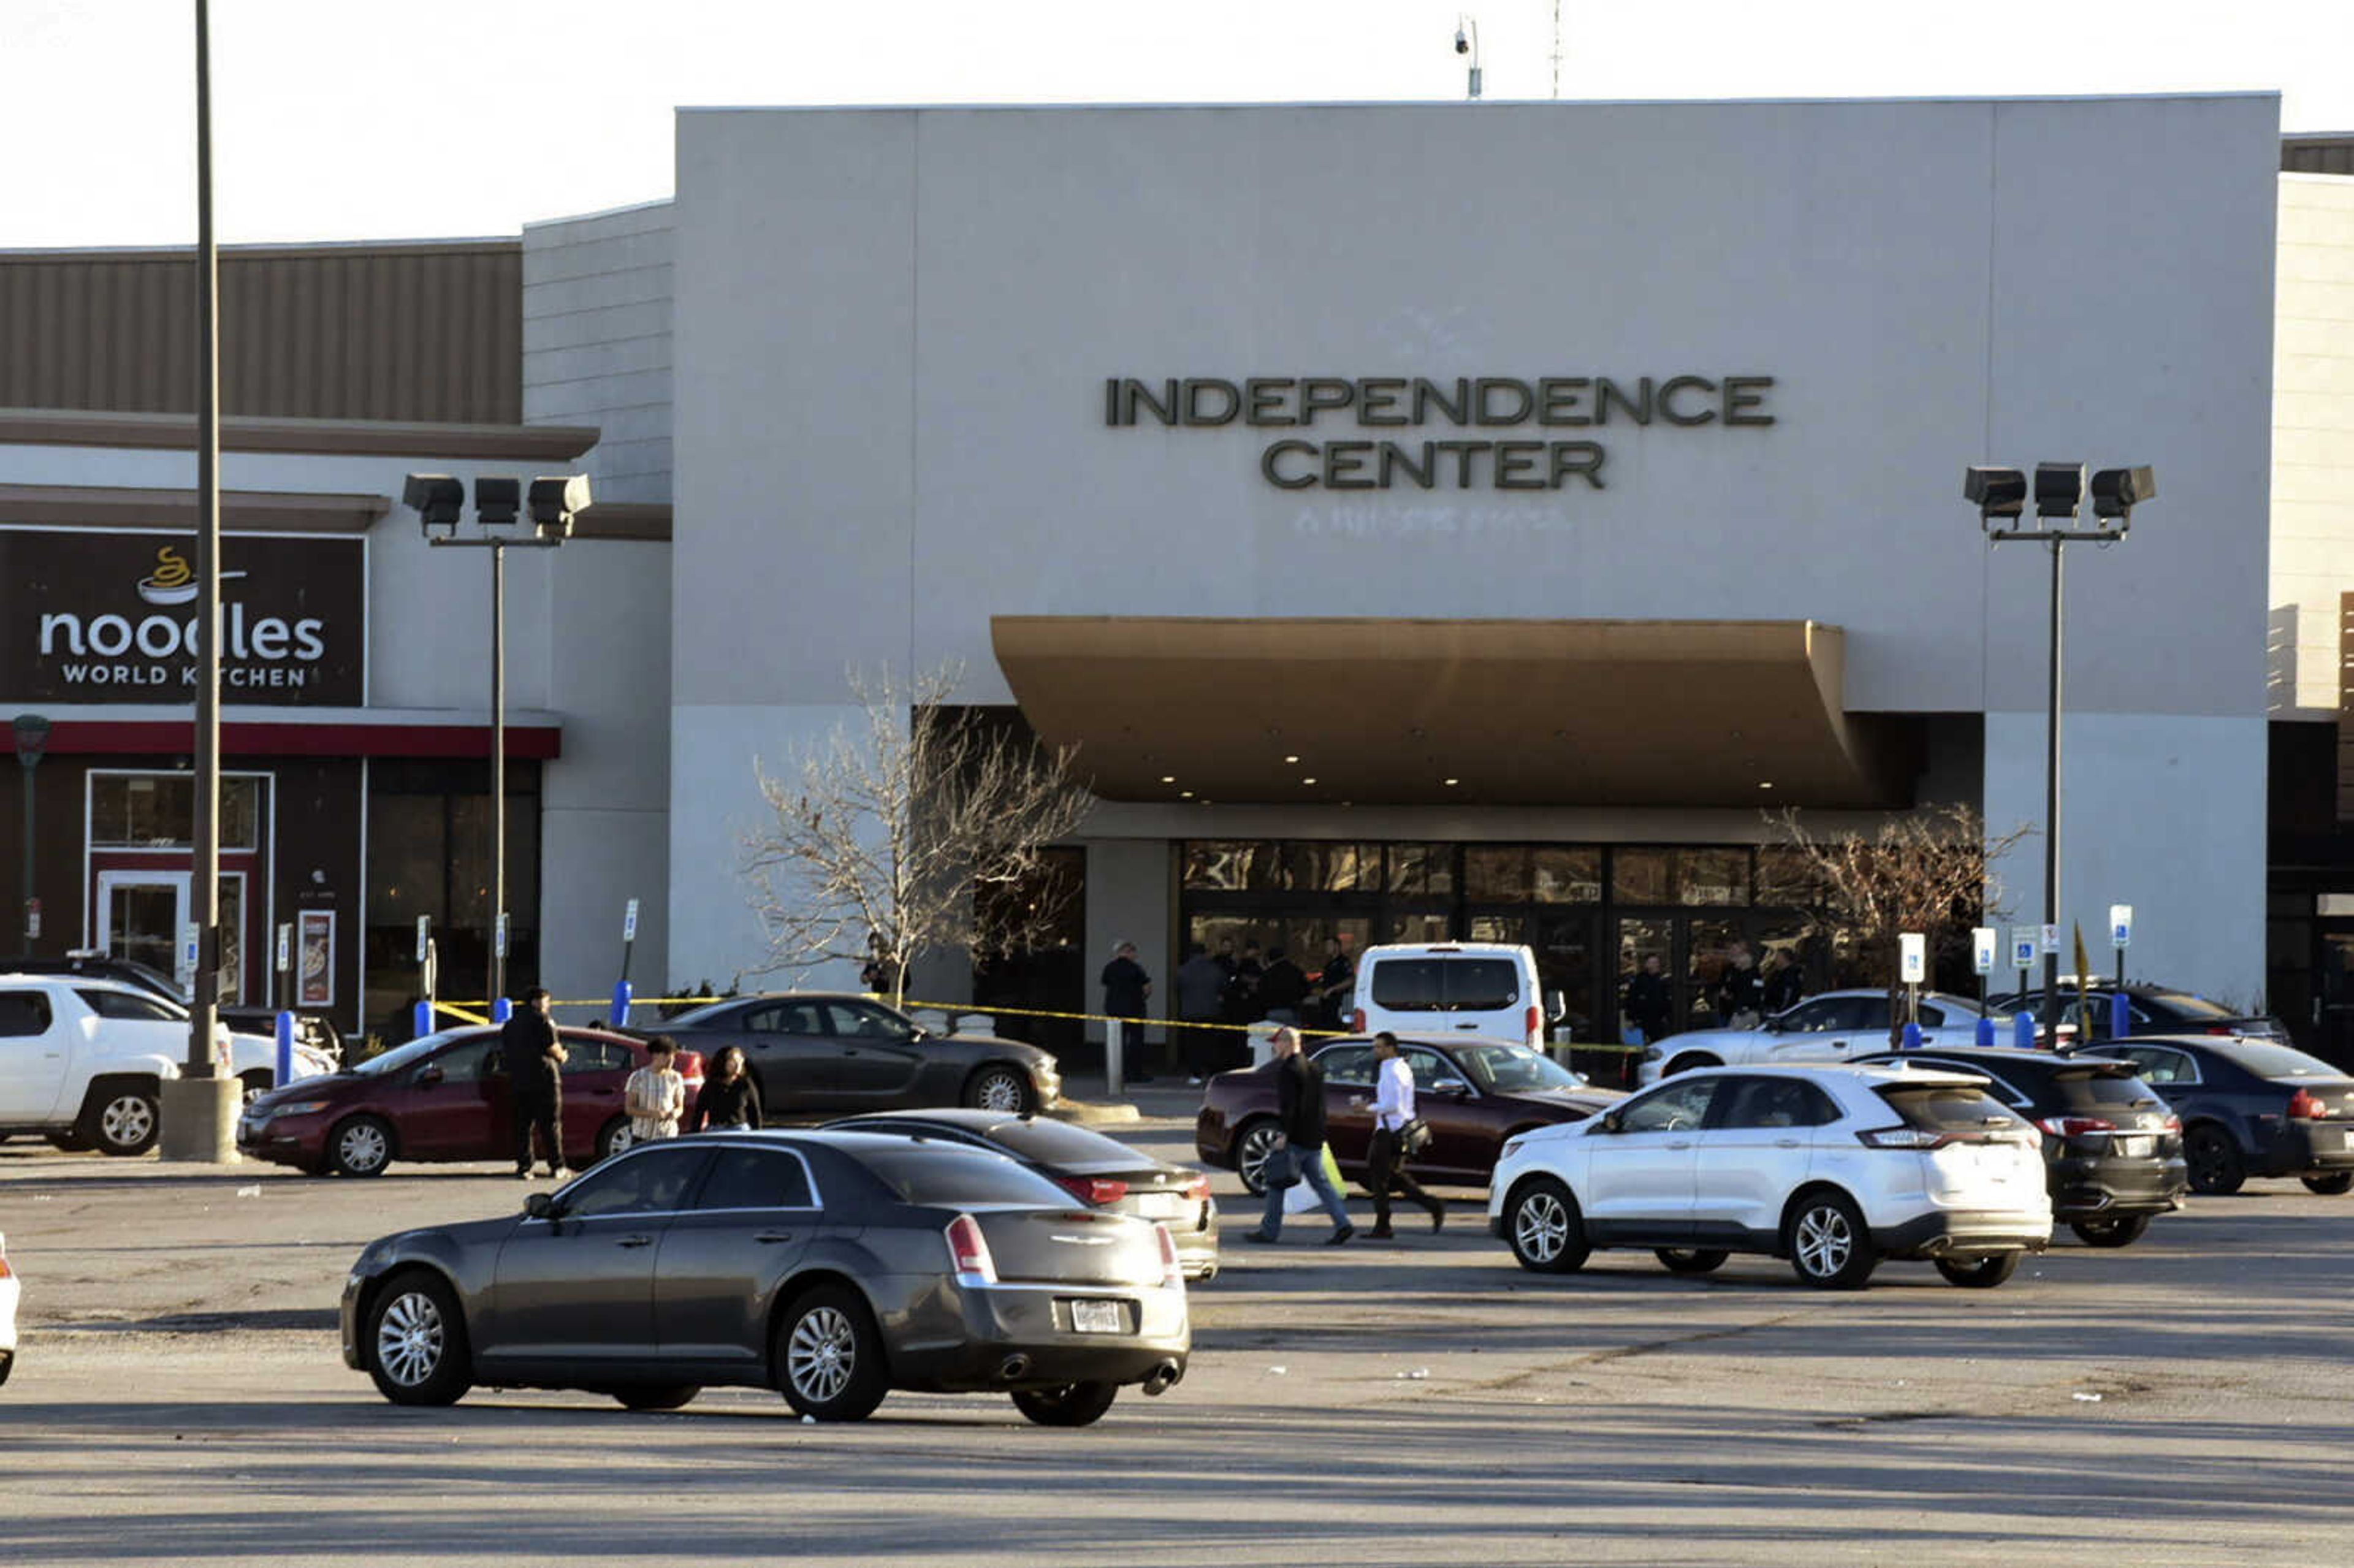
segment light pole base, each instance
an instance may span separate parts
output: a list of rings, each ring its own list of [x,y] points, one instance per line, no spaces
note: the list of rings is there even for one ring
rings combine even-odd
[[[221,1164],[235,1163],[241,1160],[236,1146],[236,1126],[243,1100],[243,1082],[235,1076],[171,1079],[160,1084],[162,1123],[159,1149],[162,1160]]]

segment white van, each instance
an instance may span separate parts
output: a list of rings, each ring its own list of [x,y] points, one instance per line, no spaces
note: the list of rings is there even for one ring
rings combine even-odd
[[[1542,1051],[1546,1022],[1564,1014],[1561,998],[1542,1003],[1535,957],[1527,945],[1442,942],[1384,945],[1367,948],[1360,957],[1355,973],[1352,1023],[1354,1032],[1426,1035],[1440,1030],[1522,1042]]]

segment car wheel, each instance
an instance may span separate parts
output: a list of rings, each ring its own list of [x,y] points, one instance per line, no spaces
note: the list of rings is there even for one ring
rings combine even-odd
[[[595,1141],[594,1151],[596,1161],[603,1161],[633,1147],[637,1140],[629,1117],[617,1115],[609,1120],[599,1131]]]
[[[975,1072],[966,1085],[964,1101],[966,1107],[1005,1115],[1029,1115],[1033,1108],[1034,1090],[1025,1075],[1002,1064],[985,1066]]]
[[[356,1116],[341,1122],[331,1131],[328,1140],[328,1164],[338,1174],[355,1177],[374,1177],[381,1174],[389,1163],[391,1150],[391,1130],[382,1119],[372,1116]]]
[[[1703,1053],[1695,1053],[1673,1058],[1662,1071],[1662,1077],[1670,1076],[1693,1069],[1723,1065],[1718,1058]]]
[[[633,1411],[668,1411],[682,1408],[697,1397],[702,1391],[700,1385],[676,1384],[648,1384],[619,1387],[607,1391],[623,1406]]]
[[[397,1276],[383,1287],[369,1309],[364,1340],[370,1373],[380,1392],[392,1403],[411,1405],[448,1405],[462,1396],[471,1384],[470,1355],[464,1326],[453,1292],[444,1280],[429,1273],[417,1271]]]
[[[1822,1288],[1856,1289],[1863,1287],[1879,1261],[1854,1203],[1842,1193],[1820,1191],[1802,1200],[1789,1220],[1788,1245],[1794,1269],[1802,1282]]]
[[[1935,1260],[1937,1270],[1950,1284],[1966,1288],[1993,1288],[2006,1282],[2015,1273],[2022,1255],[2018,1249],[1966,1259],[1941,1258]]]
[[[1730,1254],[1723,1250],[1700,1249],[1659,1248],[1654,1251],[1660,1263],[1672,1272],[1684,1275],[1703,1275],[1715,1271],[1728,1260]]]
[[[1235,1141],[1235,1169],[1246,1190],[1255,1196],[1264,1196],[1266,1190],[1266,1169],[1269,1159],[1284,1139],[1279,1124],[1272,1118],[1260,1117],[1245,1123]]]
[[[774,1370],[783,1394],[796,1412],[821,1421],[856,1421],[871,1414],[888,1391],[880,1335],[863,1299],[847,1287],[825,1285],[796,1300],[779,1323],[774,1347]]]
[[[2317,1194],[2328,1195],[2341,1195],[2354,1189],[2354,1172],[2338,1172],[2323,1176],[2307,1176],[2301,1179],[2306,1188]]]
[[[1506,1210],[1506,1228],[1514,1255],[1524,1268],[1542,1273],[1571,1273],[1580,1268],[1590,1255],[1575,1199],[1561,1182],[1550,1177],[1537,1177],[1515,1192]]]
[[[122,1088],[105,1094],[95,1106],[90,1120],[89,1141],[107,1156],[128,1157],[143,1154],[154,1146],[160,1133],[160,1105],[155,1094],[143,1089]]]
[[[1017,1408],[1032,1422],[1046,1426],[1078,1427],[1088,1425],[1101,1418],[1115,1403],[1119,1385],[1107,1382],[1081,1382],[1053,1389],[1015,1391],[1011,1396]]]
[[[2126,1246],[2139,1239],[2147,1230],[2151,1217],[2145,1214],[2070,1222],[2070,1227],[2086,1246],[2103,1248],[2117,1248]]]
[[[2236,1143],[2226,1130],[2210,1122],[2193,1127],[2185,1137],[2184,1147],[2190,1184],[2195,1192],[2209,1195],[2227,1195],[2236,1192],[2245,1181],[2245,1165]]]

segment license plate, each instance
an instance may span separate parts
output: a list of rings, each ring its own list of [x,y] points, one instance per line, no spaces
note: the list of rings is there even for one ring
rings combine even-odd
[[[1070,1302],[1072,1320],[1076,1332],[1119,1333],[1125,1330],[1124,1312],[1121,1302],[1114,1300],[1092,1300],[1082,1299]]]
[[[1181,1193],[1150,1192],[1140,1197],[1138,1212],[1141,1217],[1152,1219],[1168,1219],[1179,1217],[1184,1210],[1185,1201]]]
[[[2341,1147],[2354,1149],[2354,1129],[2339,1133]]]
[[[2151,1151],[2149,1135],[2113,1135],[2111,1141],[2111,1152],[2118,1156],[2132,1157],[2147,1155]]]

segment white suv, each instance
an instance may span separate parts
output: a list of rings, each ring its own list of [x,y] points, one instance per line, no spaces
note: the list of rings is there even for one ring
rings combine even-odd
[[[1718,1268],[1734,1250],[1787,1256],[1803,1282],[1829,1288],[1861,1288],[1882,1258],[1928,1258],[1956,1286],[1990,1287],[2009,1278],[2022,1253],[2048,1245],[2052,1222],[2038,1131],[1987,1094],[1982,1080],[1958,1073],[1906,1067],[1757,1066],[1691,1071],[1585,1121],[1536,1129],[1507,1141],[1490,1187],[1489,1226],[1529,1269],[1563,1274],[1581,1267],[1591,1251],[1616,1246],[1650,1247],[1671,1271],[1696,1275]]]

